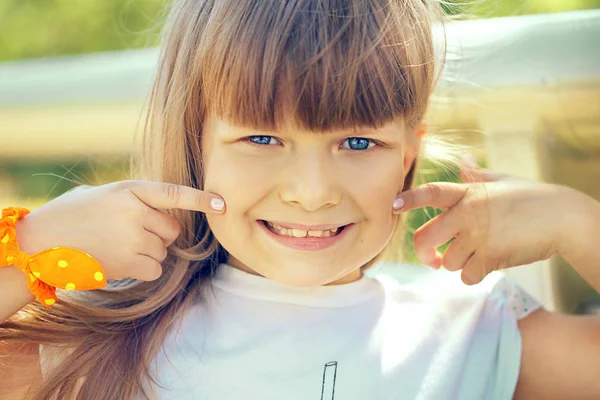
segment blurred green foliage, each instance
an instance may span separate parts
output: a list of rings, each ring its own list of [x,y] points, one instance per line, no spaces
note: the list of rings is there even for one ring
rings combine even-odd
[[[20,59],[104,51],[152,46],[156,44],[166,0],[1,0],[0,5],[0,61]]]
[[[171,1],[165,0],[1,0],[0,5],[0,61],[84,53],[153,46],[157,44],[165,6]],[[449,14],[464,14],[477,17],[489,17],[565,11],[600,8],[600,0],[439,0],[444,2],[444,7]]]
[[[129,178],[129,159],[116,156],[96,159],[82,158],[75,162],[58,163],[50,161],[38,161],[24,160],[20,162],[5,162],[0,168],[0,178],[4,176],[9,177],[11,184],[11,197],[31,200],[48,201],[60,195],[77,186],[84,185],[99,185]]]
[[[551,13],[600,8],[600,0],[436,0],[441,2],[443,7],[447,13],[452,15],[459,14],[466,14],[471,17],[484,18],[536,14]]]

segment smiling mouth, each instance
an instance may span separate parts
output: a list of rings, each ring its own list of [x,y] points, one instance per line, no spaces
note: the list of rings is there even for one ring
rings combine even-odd
[[[309,237],[313,238],[326,237],[331,237],[339,235],[348,225],[344,225],[339,227],[334,228],[325,230],[307,230],[290,228],[286,228],[280,225],[275,224],[264,220],[260,221],[272,232],[277,235],[282,236],[294,237],[298,238]]]

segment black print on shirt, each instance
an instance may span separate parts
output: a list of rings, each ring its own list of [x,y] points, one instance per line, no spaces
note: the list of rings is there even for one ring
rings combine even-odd
[[[337,370],[337,361],[329,361],[324,366],[322,384],[321,400],[335,400],[335,386]]]

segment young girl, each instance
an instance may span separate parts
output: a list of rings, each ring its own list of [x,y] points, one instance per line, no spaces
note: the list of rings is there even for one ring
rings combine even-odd
[[[501,177],[472,168],[464,171],[479,176],[466,184],[430,184],[410,191],[424,128],[423,117],[436,80],[432,23],[441,19],[440,7],[433,0],[259,1],[217,0],[181,0],[174,3],[166,27],[145,137],[140,179],[79,188],[57,198],[17,221],[16,232],[21,251],[30,255],[57,246],[76,248],[93,256],[103,266],[109,285],[101,290],[59,290],[56,304],[40,304],[28,290],[26,275],[12,265],[0,269],[1,394],[6,398],[61,399],[271,399],[326,400],[403,399],[600,399],[600,322],[597,318],[560,315],[544,311],[538,302],[494,269],[520,265],[561,253],[600,291],[600,261],[593,247],[599,234],[600,204],[568,188]],[[434,270],[403,264],[385,265],[405,278],[393,280],[376,263],[408,209],[428,205],[448,209],[415,234],[416,254]],[[434,248],[455,237],[444,256]]]

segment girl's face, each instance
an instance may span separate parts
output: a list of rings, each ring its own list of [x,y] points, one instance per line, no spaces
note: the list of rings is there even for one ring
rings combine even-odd
[[[226,212],[221,215],[207,214],[209,225],[216,238],[230,254],[228,262],[235,267],[291,286],[314,286],[352,282],[361,277],[361,267],[380,253],[390,239],[396,219],[392,213],[392,204],[403,185],[404,178],[414,158],[414,151],[405,151],[403,122],[395,122],[377,130],[340,131],[332,133],[310,133],[291,127],[283,131],[268,133],[234,126],[209,114],[204,125],[202,139],[206,191],[221,195],[226,203]]]

